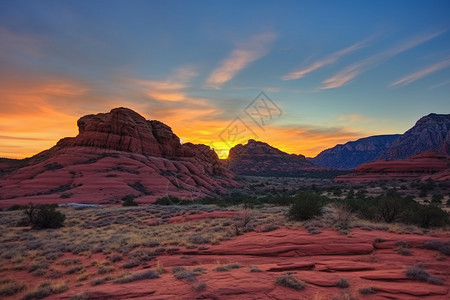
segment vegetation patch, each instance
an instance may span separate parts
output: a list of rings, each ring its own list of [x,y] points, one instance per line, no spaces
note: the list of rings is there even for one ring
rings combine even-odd
[[[277,277],[276,282],[278,285],[290,288],[297,290],[301,290],[305,288],[306,285],[304,281],[299,280],[290,274],[284,274],[284,275]]]
[[[41,299],[49,296],[53,294],[57,294],[62,293],[68,290],[68,286],[66,283],[56,282],[58,283],[42,282],[38,287],[38,288],[24,295],[22,299],[23,300]]]

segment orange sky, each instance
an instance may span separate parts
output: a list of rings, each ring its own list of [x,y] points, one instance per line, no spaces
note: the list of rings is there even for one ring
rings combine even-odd
[[[222,158],[227,156],[229,148],[250,138],[266,142],[286,152],[314,156],[322,150],[347,141],[378,134],[404,133],[421,117],[430,113],[448,113],[450,106],[448,99],[450,88],[450,29],[448,14],[449,2],[411,4],[405,11],[402,3],[383,5],[367,1],[347,6],[337,2],[304,5],[301,1],[287,1],[281,6],[275,1],[263,1],[257,5],[248,1],[202,2],[198,5],[182,1],[175,6],[169,2],[144,1],[140,4],[117,1],[38,1],[2,1],[0,12],[0,157],[21,158],[31,156],[52,146],[61,138],[77,134],[76,120],[83,115],[110,111],[114,107],[128,107],[146,117],[164,122],[185,142],[202,143],[212,146]],[[253,106],[253,101],[264,90],[282,111],[264,111],[264,105]],[[267,117],[263,126],[246,114],[248,108],[262,110]],[[244,127],[245,132],[234,140],[233,129],[240,133]],[[236,127],[236,120],[246,125]]]
[[[318,132],[311,132],[311,128],[281,127],[275,123],[262,129],[257,126],[241,112],[237,114],[253,132],[244,134],[236,141],[227,138],[224,131],[233,119],[222,119],[218,117],[222,112],[203,99],[188,97],[179,91],[179,100],[160,94],[163,84],[168,91],[174,90],[167,82],[160,85],[139,82],[138,85],[147,86],[152,92],[151,97],[162,97],[159,101],[168,102],[182,101],[186,103],[195,104],[188,107],[177,108],[177,105],[155,109],[151,105],[133,102],[127,104],[119,99],[107,101],[100,97],[96,99],[91,94],[87,94],[88,88],[79,83],[61,80],[28,84],[26,88],[19,88],[9,83],[0,83],[2,90],[3,100],[11,105],[5,105],[3,110],[0,114],[0,140],[1,148],[0,157],[15,158],[22,158],[31,156],[52,146],[61,138],[76,135],[77,131],[76,121],[83,115],[93,113],[105,112],[115,107],[122,106],[128,106],[149,119],[157,119],[172,127],[173,131],[185,142],[202,143],[213,147],[221,158],[226,158],[229,148],[239,142],[244,142],[251,138],[267,142],[289,153],[303,154],[307,156],[313,156],[324,149],[349,140],[361,137],[359,133],[348,130],[341,130]],[[84,109],[89,103],[94,109]]]

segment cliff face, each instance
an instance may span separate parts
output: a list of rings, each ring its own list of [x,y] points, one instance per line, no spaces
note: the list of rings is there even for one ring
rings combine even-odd
[[[309,160],[318,165],[335,169],[353,169],[361,164],[375,160],[380,154],[383,151],[390,147],[395,140],[399,138],[400,135],[395,134],[393,135],[382,135],[363,138],[343,144],[336,145],[335,147],[327,149],[323,151],[315,157],[310,159]]]
[[[380,154],[376,159],[401,159],[406,158],[412,155],[419,154],[430,150],[445,154],[450,155],[450,114],[434,114],[434,113],[423,117],[417,121],[415,125],[398,138],[392,145]]]
[[[72,138],[63,138],[53,147],[19,163],[3,162],[11,167],[0,177],[0,206],[10,202],[15,203],[27,201],[73,202],[80,201],[91,203],[117,202],[121,197],[130,194],[136,196],[140,202],[151,202],[159,197],[171,195],[189,199],[226,192],[225,186],[233,186],[239,184],[232,179],[232,173],[223,166],[215,152],[206,145],[181,144],[180,140],[170,127],[158,121],[149,121],[137,113],[127,108],[117,108],[108,113],[84,116],[78,120],[79,134]]]
[[[247,144],[245,145],[240,144],[230,149],[228,159],[229,169],[238,174],[246,175],[285,176],[292,176],[305,171],[325,170],[325,168],[315,165],[307,160],[304,155],[289,154],[282,151],[263,142],[253,140],[249,140]]]
[[[403,160],[395,160],[377,161],[363,164],[356,168],[353,174],[338,176],[335,180],[339,182],[362,182],[388,180],[423,180],[427,179],[442,180],[450,179],[450,156],[437,153],[432,151],[430,151],[417,155],[415,155]]]

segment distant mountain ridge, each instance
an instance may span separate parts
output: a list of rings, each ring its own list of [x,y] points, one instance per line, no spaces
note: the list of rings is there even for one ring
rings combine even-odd
[[[414,126],[403,134],[388,148],[381,152],[377,159],[402,159],[428,151],[434,151],[440,153],[450,155],[450,114],[438,114],[432,113],[419,119]]]
[[[363,163],[375,160],[380,154],[383,151],[387,148],[400,137],[400,134],[394,134],[390,135],[381,135],[362,138],[355,141],[351,141],[344,144],[339,144],[332,148],[326,149],[313,158],[308,159],[318,165],[335,169],[353,169]]]
[[[450,114],[440,114],[432,113],[419,119],[414,126],[403,134],[399,134],[372,136],[343,144],[324,150],[315,157],[308,159],[318,165],[330,168],[341,169],[353,169],[364,163],[379,160],[397,160],[402,159],[428,151],[433,151],[443,154],[450,155]]]

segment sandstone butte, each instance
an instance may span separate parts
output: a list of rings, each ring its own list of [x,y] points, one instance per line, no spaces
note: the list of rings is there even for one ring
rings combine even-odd
[[[172,132],[170,127],[158,121],[150,121],[128,108],[116,108],[107,113],[84,116],[78,120],[79,134],[75,137],[63,138],[53,147],[25,160],[17,162],[3,161],[2,168],[8,172],[0,177],[0,207],[7,207],[14,204],[41,203],[68,203],[72,202],[93,203],[118,203],[124,195],[135,195],[138,203],[151,203],[160,197],[171,195],[186,199],[215,195],[226,192],[226,187],[239,185],[233,178],[233,174],[223,167],[215,152],[206,145],[187,143],[181,144],[178,136]]]
[[[335,181],[340,182],[364,182],[388,180],[425,180],[429,179],[438,180],[446,180],[450,179],[450,156],[430,151],[421,154],[410,156],[409,158],[402,160],[382,160],[366,163],[358,166],[352,174],[342,175],[335,178]]]
[[[246,175],[281,176],[295,176],[304,171],[323,171],[328,169],[317,165],[316,165],[306,159],[306,157],[300,154],[289,154],[282,151],[263,142],[250,139],[245,145],[239,144],[231,148],[227,160],[229,169],[238,174]]]

